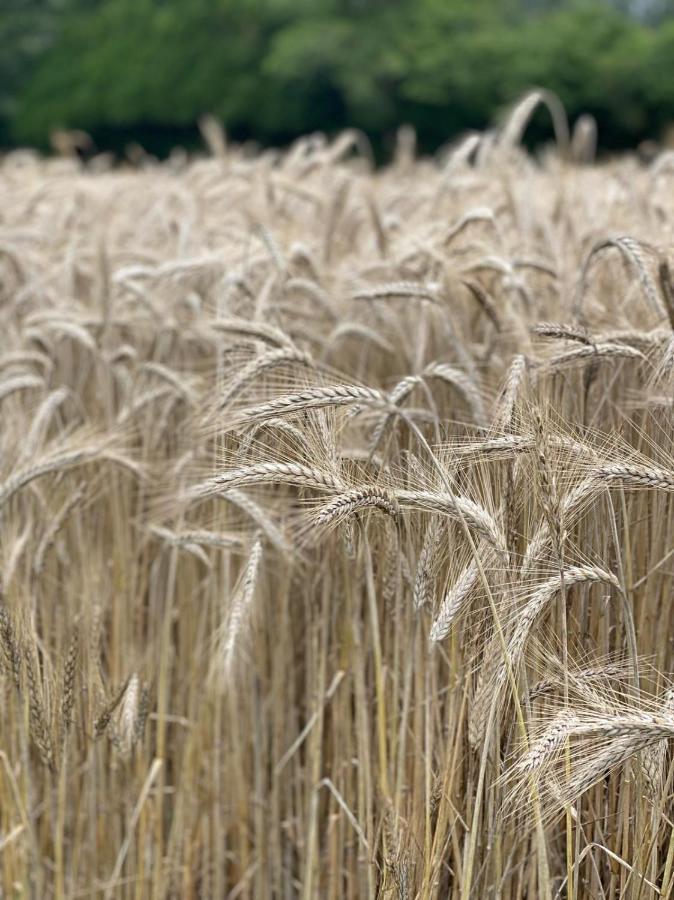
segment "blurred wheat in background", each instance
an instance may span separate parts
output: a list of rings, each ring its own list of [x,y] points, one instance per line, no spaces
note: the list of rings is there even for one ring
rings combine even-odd
[[[8,154],[0,164],[1,662],[0,843],[2,896],[160,898],[613,898],[670,897],[674,888],[670,740],[674,735],[672,616],[674,493],[674,155],[593,163],[594,124],[585,118],[569,137],[564,113],[552,96],[528,94],[497,131],[469,136],[436,160],[416,159],[410,132],[402,132],[393,164],[373,171],[360,134],[300,139],[288,152],[251,155],[229,146],[214,120],[202,122],[210,156],[111,169],[105,158],[44,160],[26,151]],[[519,146],[530,115],[542,100],[553,114],[557,146],[534,161]]]

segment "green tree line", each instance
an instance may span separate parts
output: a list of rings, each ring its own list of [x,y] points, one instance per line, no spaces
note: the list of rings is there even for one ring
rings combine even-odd
[[[601,144],[608,149],[632,146],[645,138],[660,138],[674,118],[674,1],[666,0],[291,0],[3,0],[0,16],[0,144],[48,144],[50,129],[61,127],[88,130],[99,147],[120,147],[132,138],[159,152],[177,141],[189,143],[196,139],[196,121],[206,111],[221,119],[232,138],[278,144],[315,130],[332,132],[351,125],[364,130],[381,152],[401,122],[413,124],[424,149],[431,150],[461,131],[488,126],[505,106],[533,85],[549,88],[559,94],[571,118],[588,111],[597,119]]]

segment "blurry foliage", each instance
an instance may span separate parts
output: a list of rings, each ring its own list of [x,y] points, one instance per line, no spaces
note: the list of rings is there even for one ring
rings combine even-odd
[[[1,0],[0,7],[0,145],[9,139],[8,126],[15,112],[17,98],[23,86],[23,80],[37,60],[44,56],[57,30],[57,14],[64,4],[57,0]]]
[[[233,138],[285,143],[300,133],[356,126],[367,132],[379,150],[401,120],[415,125],[423,147],[432,148],[460,131],[488,126],[501,109],[533,84],[557,91],[572,117],[588,111],[598,119],[600,137],[608,148],[631,145],[646,137],[657,137],[674,117],[674,0],[427,0],[58,0],[3,0],[0,22],[0,140],[46,144],[52,127],[86,128],[103,147],[141,134],[147,143],[196,138],[195,122],[204,111],[221,118]]]

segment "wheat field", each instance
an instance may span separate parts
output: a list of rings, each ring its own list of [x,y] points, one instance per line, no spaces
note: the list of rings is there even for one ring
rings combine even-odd
[[[469,136],[431,160],[416,155],[412,133],[401,130],[393,163],[375,170],[362,135],[304,138],[282,154],[231,147],[213,120],[202,123],[209,153],[160,163],[138,153],[134,166],[13,152],[0,161],[0,525],[0,896],[42,898],[439,898],[655,898],[674,894],[673,642],[674,502],[674,154],[594,162],[592,121],[583,118],[569,136],[562,110],[545,94],[533,93],[494,131]],[[551,106],[557,142],[536,158],[522,149],[522,134],[541,100]]]

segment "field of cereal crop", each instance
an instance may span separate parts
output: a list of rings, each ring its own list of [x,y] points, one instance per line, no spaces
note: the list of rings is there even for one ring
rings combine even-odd
[[[300,140],[288,152],[253,155],[228,146],[211,122],[209,155],[125,167],[15,152],[0,161],[0,575],[0,895],[8,897],[201,898],[635,898],[670,897],[674,889],[673,784],[669,747],[674,731],[672,576],[674,567],[674,156],[663,154],[647,165],[630,156],[594,164],[582,128],[567,142],[562,114],[554,105],[558,143],[536,159],[521,149],[521,137],[538,95],[529,95],[498,131],[468,137],[435,160],[416,158],[404,134],[392,165],[373,170],[358,134]]]

